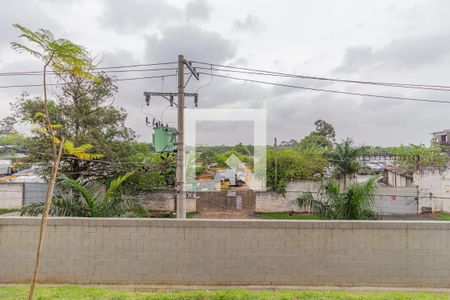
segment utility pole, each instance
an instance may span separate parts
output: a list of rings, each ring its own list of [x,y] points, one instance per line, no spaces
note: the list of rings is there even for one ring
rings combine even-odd
[[[278,183],[278,176],[277,172],[278,174],[277,163],[277,139],[275,136],[274,141],[274,165],[275,181],[276,186]]]
[[[183,55],[178,55],[178,108],[177,119],[178,123],[177,158],[177,166],[176,171],[177,187],[177,191],[176,208],[177,218],[184,219],[186,218],[186,207],[185,190],[184,186],[185,182],[184,161],[184,149],[185,151],[184,142],[184,97],[185,95],[184,90],[185,86],[184,73],[184,68],[186,64],[186,66],[194,77],[198,80],[199,79],[199,75],[193,67],[185,60]]]

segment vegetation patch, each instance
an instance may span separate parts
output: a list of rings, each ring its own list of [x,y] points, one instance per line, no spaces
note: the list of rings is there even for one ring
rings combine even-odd
[[[388,300],[407,300],[415,299],[419,300],[432,299],[437,300],[446,299],[450,299],[449,295],[436,293],[418,293],[396,292],[357,292],[335,291],[262,291],[240,290],[214,290],[210,291],[206,290],[169,292],[135,292],[114,290],[110,290],[99,288],[72,286],[64,286],[62,287],[37,287],[36,292],[36,299],[69,299],[73,300],[82,299],[108,299],[123,300],[127,299],[166,300],[226,300],[230,299],[261,300],[265,299],[276,300],[286,300],[329,299]],[[0,299],[7,300],[26,299],[27,291],[27,286],[0,287]]]
[[[0,215],[14,212],[20,211],[20,209],[10,209],[0,208]]]
[[[448,213],[439,213],[437,214],[436,215],[437,219],[443,221],[450,221],[450,214]]]

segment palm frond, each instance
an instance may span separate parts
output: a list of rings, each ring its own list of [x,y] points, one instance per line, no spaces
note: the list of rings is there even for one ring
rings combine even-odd
[[[43,213],[43,211],[45,203],[43,202],[34,202],[36,203],[31,203],[24,206],[23,207],[20,213],[21,216],[37,216]]]
[[[315,199],[312,193],[309,192],[305,193],[295,199],[294,202],[299,208],[303,208],[306,209],[311,212],[319,215],[324,217],[329,215],[329,206],[325,203],[319,200]]]
[[[133,173],[131,172],[129,172],[124,175],[118,178],[117,178],[111,182],[103,197],[101,202],[107,202],[114,194],[126,179],[128,179]]]
[[[92,212],[93,215],[95,215],[96,211],[95,199],[87,189],[78,181],[64,175],[60,175],[60,176],[64,181],[64,182],[77,191],[81,194],[89,208]]]

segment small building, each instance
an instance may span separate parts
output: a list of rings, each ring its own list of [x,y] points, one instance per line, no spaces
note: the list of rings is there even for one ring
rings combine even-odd
[[[450,157],[450,129],[446,129],[441,131],[432,133],[433,137],[433,139],[436,143],[437,145],[442,146],[442,151],[446,152]]]
[[[0,162],[0,175],[9,175],[12,173],[12,169],[13,165],[12,160],[8,159],[1,159]]]
[[[410,187],[414,186],[414,184],[413,175],[401,168],[396,166],[392,166],[392,167],[385,168],[383,171],[383,181],[384,185],[391,187]]]

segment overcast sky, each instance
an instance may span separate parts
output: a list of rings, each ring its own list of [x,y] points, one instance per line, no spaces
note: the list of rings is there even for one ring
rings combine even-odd
[[[293,1],[216,1],[197,0],[185,1],[147,0],[86,1],[24,0],[3,2],[0,12],[0,72],[36,70],[39,66],[35,59],[12,51],[8,42],[16,40],[17,33],[11,25],[16,22],[34,29],[47,28],[58,37],[63,37],[85,46],[102,61],[103,66],[174,61],[178,54],[184,54],[187,59],[299,74],[364,80],[449,85],[450,53],[450,2],[445,0],[373,1]],[[352,137],[357,143],[369,145],[394,145],[414,143],[429,143],[431,132],[450,127],[450,105],[374,99],[297,90],[239,82],[204,75],[198,83],[191,80],[187,88],[188,92],[200,92],[199,109],[216,107],[239,108],[266,108],[268,112],[268,141],[276,136],[279,140],[300,139],[313,130],[315,120],[324,119],[335,127],[338,138]],[[128,123],[140,136],[140,140],[150,141],[151,131],[144,123],[145,112],[170,123],[176,119],[175,108],[166,109],[167,103],[160,99],[153,98],[149,107],[144,107],[143,91],[175,91],[175,77],[164,79],[154,79],[120,82],[114,105],[124,107],[129,115]],[[445,92],[413,90],[343,84],[334,84],[295,79],[265,78],[272,81],[308,86],[409,97],[450,100],[450,94]],[[239,130],[223,130],[217,125],[209,128],[198,136],[208,137],[202,143],[235,142]],[[10,102],[21,93],[21,89],[0,89],[0,117],[7,116]],[[31,83],[39,83],[39,78],[0,77],[0,85]],[[131,73],[118,75],[123,78],[150,75]],[[41,89],[29,88],[31,95],[41,95]],[[188,106],[193,104],[191,99],[186,99]],[[248,142],[243,135],[242,142]]]

